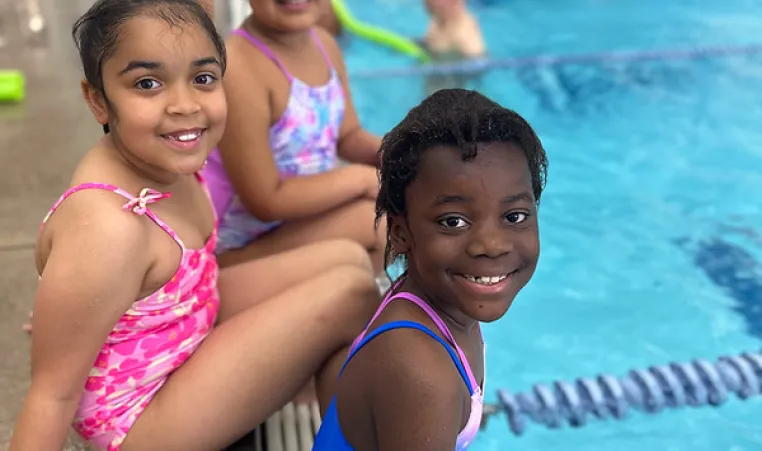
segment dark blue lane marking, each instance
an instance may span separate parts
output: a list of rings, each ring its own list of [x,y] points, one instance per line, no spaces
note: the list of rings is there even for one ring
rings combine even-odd
[[[709,279],[735,300],[737,304],[733,309],[745,318],[748,332],[752,335],[762,339],[762,265],[752,255],[742,248],[714,236],[713,238],[692,244],[694,264],[703,270]]]

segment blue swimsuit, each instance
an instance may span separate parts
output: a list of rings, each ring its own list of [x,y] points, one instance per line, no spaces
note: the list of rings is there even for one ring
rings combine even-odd
[[[471,412],[467,423],[463,430],[458,434],[455,451],[466,451],[473,440],[480,426],[483,408],[482,388],[477,384],[464,353],[455,341],[451,333],[445,324],[431,307],[415,295],[406,292],[402,292],[386,297],[364,331],[357,338],[350,349],[349,355],[342,368],[340,374],[355,354],[365,345],[379,335],[391,330],[404,328],[421,330],[443,345],[450,355],[455,365],[468,388],[471,398]],[[447,339],[447,342],[428,328],[418,323],[410,321],[397,321],[385,324],[366,335],[368,328],[390,302],[397,299],[404,299],[414,303],[424,310]],[[335,396],[329,406],[315,440],[313,451],[356,451],[345,438],[340,426]]]

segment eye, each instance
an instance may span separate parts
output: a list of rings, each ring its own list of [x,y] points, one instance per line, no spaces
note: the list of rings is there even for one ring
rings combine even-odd
[[[456,216],[450,216],[439,220],[439,224],[447,228],[462,228],[468,226],[468,222],[464,219],[460,217]]]
[[[510,212],[505,216],[506,220],[510,223],[520,223],[526,220],[529,215],[527,213],[521,212]]]
[[[142,90],[150,90],[155,89],[160,86],[159,82],[153,79],[149,79],[148,78],[144,79],[141,79],[134,85],[138,88]]]
[[[196,76],[194,80],[195,84],[205,85],[209,85],[213,83],[217,80],[217,78],[210,74],[201,74],[197,76]]]

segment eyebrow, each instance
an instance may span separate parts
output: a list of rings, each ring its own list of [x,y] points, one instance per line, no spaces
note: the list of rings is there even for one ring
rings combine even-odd
[[[120,76],[134,70],[139,69],[155,70],[162,67],[162,63],[153,61],[136,60],[128,63],[119,73]],[[221,66],[217,58],[215,57],[207,57],[195,60],[190,64],[194,67],[201,67],[209,65],[214,65]]]
[[[472,201],[473,199],[467,196],[455,195],[445,195],[441,196],[437,196],[433,203],[433,206],[437,206],[445,204],[456,203],[467,203]],[[524,192],[509,196],[501,199],[501,204],[508,205],[523,201],[532,203],[534,200],[532,193]]]

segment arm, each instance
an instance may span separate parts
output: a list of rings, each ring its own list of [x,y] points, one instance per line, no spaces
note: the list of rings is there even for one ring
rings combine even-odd
[[[448,354],[441,344],[419,331],[403,329],[386,333],[376,339],[386,341],[384,353],[376,358],[366,357],[362,360],[368,364],[367,375],[372,381],[368,382],[371,414],[375,424],[375,435],[379,451],[406,450],[431,451],[454,450],[458,434],[464,422],[463,400],[467,393],[464,383]]]
[[[228,105],[227,124],[219,148],[226,172],[236,192],[249,210],[261,220],[294,220],[321,213],[366,195],[374,187],[377,192],[377,181],[375,172],[357,165],[350,165],[316,175],[294,177],[282,180],[275,164],[269,141],[269,130],[272,114],[268,92],[263,82],[256,81],[266,76],[256,72],[255,65],[247,61],[250,57],[239,54],[234,46],[228,45],[230,55],[229,64],[224,83]]]
[[[98,195],[116,197],[111,193],[89,193],[83,192],[67,200],[54,217],[59,229],[53,231],[53,245],[44,268],[35,299],[34,332],[32,339],[32,382],[16,425],[9,451],[42,451],[62,449],[83,391],[86,379],[107,336],[119,318],[138,297],[149,263],[145,250],[145,229],[141,218],[125,213],[119,206],[119,198],[114,205],[98,202]]]
[[[480,58],[485,56],[486,48],[478,21],[474,16],[468,13],[468,27],[467,25],[463,31],[462,29],[459,38],[460,50],[466,58]]]
[[[379,164],[378,153],[381,143],[381,138],[366,131],[361,125],[352,99],[347,70],[340,50],[334,38],[324,30],[318,30],[318,34],[333,63],[344,88],[345,110],[339,136],[338,153],[341,157],[351,162],[375,166]]]

